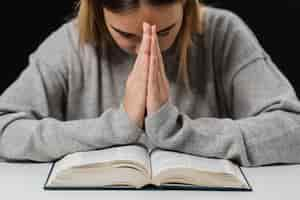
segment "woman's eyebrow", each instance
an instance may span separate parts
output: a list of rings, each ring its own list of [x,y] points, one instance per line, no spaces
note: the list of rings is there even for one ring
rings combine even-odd
[[[118,32],[125,35],[130,35],[139,37],[137,36],[139,35],[137,35],[133,33],[126,32],[118,29],[119,28],[114,27],[111,25],[110,25],[112,29],[113,29]],[[157,34],[171,30],[177,23],[175,23],[157,32]]]

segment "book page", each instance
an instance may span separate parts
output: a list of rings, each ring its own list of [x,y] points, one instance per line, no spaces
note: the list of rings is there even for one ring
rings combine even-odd
[[[224,164],[228,162],[227,160],[218,159],[214,159],[196,156],[188,154],[156,149],[158,150],[154,150],[151,154],[152,174],[153,178],[154,177],[164,170],[176,168],[190,168],[197,169],[210,172],[231,173],[233,173],[228,170],[228,165]]]
[[[78,167],[86,165],[96,164],[117,161],[133,161],[138,163],[145,167],[147,171],[151,172],[150,160],[149,155],[147,149],[141,146],[137,145],[128,145],[126,146],[118,146],[99,150],[83,152],[77,152],[66,156],[62,159],[56,162],[53,172],[55,174],[63,170],[68,169],[74,167]]]

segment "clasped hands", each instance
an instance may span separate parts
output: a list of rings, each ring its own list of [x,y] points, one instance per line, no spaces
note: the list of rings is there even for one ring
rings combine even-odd
[[[170,88],[168,80],[165,73],[165,69],[156,31],[156,26],[151,26],[147,23],[143,23],[143,36],[142,40],[137,57],[133,69],[129,75],[126,85],[124,100],[124,107],[129,117],[135,124],[141,128],[144,126],[144,121],[145,117],[150,115],[154,113],[160,109],[169,99],[169,92]]]

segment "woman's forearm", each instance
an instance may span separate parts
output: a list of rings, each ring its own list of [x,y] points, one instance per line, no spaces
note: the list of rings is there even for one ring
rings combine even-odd
[[[256,166],[274,163],[300,163],[300,116],[294,113],[279,110],[261,114],[257,116],[238,120],[227,119],[207,118],[190,119],[187,115],[180,113],[174,105],[169,102],[156,113],[146,119],[146,132],[155,144],[162,148],[171,149],[203,156],[231,159],[244,166]]]
[[[134,142],[137,140],[142,131],[130,121],[124,109],[122,103],[118,109],[108,109],[99,117],[95,119],[89,119],[63,122],[53,118],[46,118],[39,120],[34,119],[24,112],[14,113],[0,113],[0,156],[7,159],[20,160],[49,161],[60,158],[66,154],[78,151],[84,151],[111,146],[111,145],[126,144]]]

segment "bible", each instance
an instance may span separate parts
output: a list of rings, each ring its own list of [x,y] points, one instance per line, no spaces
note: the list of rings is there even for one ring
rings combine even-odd
[[[229,160],[203,157],[185,153],[157,148],[150,151],[145,146],[138,144],[115,146],[98,150],[83,152],[77,152],[67,155],[53,163],[50,170],[46,181],[43,188],[47,190],[68,189],[183,189],[224,190],[252,191],[251,187],[239,166]]]

